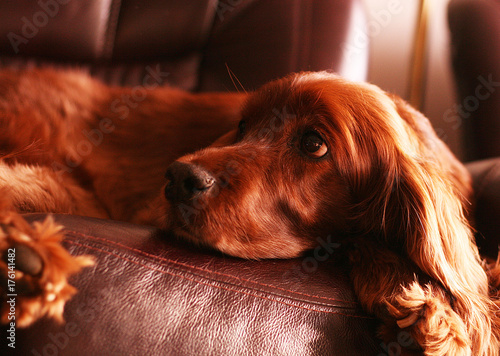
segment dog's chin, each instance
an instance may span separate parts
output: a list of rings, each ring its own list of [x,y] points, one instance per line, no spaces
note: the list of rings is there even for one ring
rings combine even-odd
[[[181,239],[185,240],[197,246],[202,247],[207,247],[211,249],[215,249],[214,246],[208,243],[203,239],[184,228],[180,227],[179,227],[171,229],[171,230],[174,234],[174,235]]]
[[[234,230],[232,229],[214,231],[213,229],[205,229],[201,226],[193,221],[188,222],[179,214],[174,209],[172,205],[167,202],[164,206],[166,214],[163,219],[164,223],[164,229],[171,232],[179,238],[186,240],[195,245],[215,250],[234,257],[257,260],[260,259],[273,259],[294,258],[302,255],[307,250],[315,246],[308,246],[305,241],[291,237],[282,236],[281,239],[276,236],[268,236],[266,239],[264,230],[257,234],[258,238],[246,235],[242,236],[234,235]]]
[[[172,230],[175,235],[198,246],[208,247],[210,249],[215,250],[234,257],[256,260],[265,259],[273,259],[294,258],[302,255],[308,248],[300,243],[291,243],[281,246],[268,240],[253,241],[246,239],[243,241],[239,236],[228,236],[226,232],[221,232],[217,234],[212,234],[202,231],[198,231],[194,232],[184,227],[178,227]]]
[[[246,259],[256,260],[265,259],[280,259],[297,257],[300,253],[289,251],[282,249],[277,249],[270,247],[258,244],[253,245],[245,243],[241,243],[237,241],[226,241],[219,241],[214,247],[218,250],[228,255]]]
[[[187,241],[191,243],[196,246],[206,248],[224,253],[235,257],[239,257],[248,258],[248,257],[242,255],[236,251],[229,252],[224,249],[219,248],[217,241],[210,239],[208,234],[201,232],[195,232],[185,226],[178,226],[172,227],[169,230],[173,232],[175,236],[179,238]]]

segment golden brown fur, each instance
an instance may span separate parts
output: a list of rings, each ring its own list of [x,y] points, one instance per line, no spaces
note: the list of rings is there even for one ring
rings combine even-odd
[[[157,225],[197,243],[209,245],[231,255],[254,259],[294,257],[315,246],[316,237],[331,235],[349,246],[353,286],[364,309],[382,319],[381,336],[390,340],[400,328],[406,330],[426,355],[499,355],[500,343],[497,297],[490,295],[487,272],[482,266],[467,218],[471,188],[467,171],[436,136],[427,119],[399,99],[369,84],[351,83],[329,73],[300,73],[270,83],[251,94],[192,94],[168,88],[110,88],[79,73],[46,70],[0,72],[0,148],[5,154],[0,163],[0,188],[9,193],[0,196],[1,206],[13,205],[0,214],[0,221],[12,231],[25,230],[5,217],[32,211],[80,214]],[[491,281],[498,285],[498,267],[491,267]],[[8,241],[15,233],[3,233]]]

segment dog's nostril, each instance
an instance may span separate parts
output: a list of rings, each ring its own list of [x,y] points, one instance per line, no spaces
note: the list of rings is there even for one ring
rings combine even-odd
[[[185,179],[184,184],[184,189],[189,192],[193,192],[195,193],[199,191],[203,191],[208,189],[214,185],[215,181],[216,180],[212,177],[189,177]]]
[[[207,177],[205,180],[204,184],[205,188],[207,188],[212,187],[215,183],[215,179],[212,177]]]

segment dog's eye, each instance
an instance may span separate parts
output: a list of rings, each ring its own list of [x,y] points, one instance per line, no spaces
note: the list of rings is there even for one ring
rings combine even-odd
[[[301,140],[300,147],[303,152],[309,156],[313,158],[320,158],[326,155],[328,151],[328,148],[321,136],[315,132],[308,132],[303,135]]]
[[[245,134],[246,128],[246,122],[247,121],[241,120],[238,125],[238,133],[239,137],[241,137]]]

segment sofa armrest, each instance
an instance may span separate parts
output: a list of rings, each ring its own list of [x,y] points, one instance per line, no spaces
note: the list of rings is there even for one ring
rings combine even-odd
[[[73,255],[86,254],[96,256],[96,266],[86,269],[71,281],[80,291],[66,306],[64,315],[66,323],[61,325],[49,320],[40,320],[28,329],[16,331],[16,345],[15,354],[24,355],[66,354],[71,355],[145,355],[254,355],[376,355],[379,342],[374,338],[377,321],[363,313],[356,301],[340,254],[327,238],[319,242],[324,248],[298,259],[252,261],[239,259],[196,248],[152,228],[124,223],[66,215],[55,215],[56,220],[65,227],[65,245]],[[28,221],[41,220],[45,215],[27,215]]]

